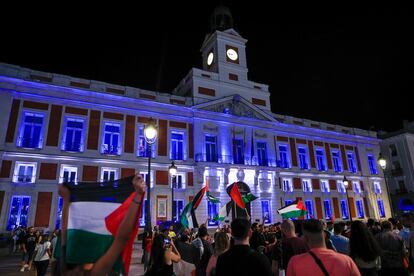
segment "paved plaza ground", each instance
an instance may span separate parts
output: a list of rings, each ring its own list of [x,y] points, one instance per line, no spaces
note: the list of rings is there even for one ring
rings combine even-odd
[[[18,275],[22,276],[27,275],[35,275],[34,271],[29,271],[21,272],[19,271],[21,262],[21,254],[15,254],[10,256],[0,256],[0,275],[5,275],[9,276]],[[142,253],[141,243],[134,243],[134,250],[130,270],[130,275],[143,275],[144,273],[143,268],[143,264],[140,263],[141,259]],[[47,275],[51,275],[50,270],[50,265],[49,267]]]

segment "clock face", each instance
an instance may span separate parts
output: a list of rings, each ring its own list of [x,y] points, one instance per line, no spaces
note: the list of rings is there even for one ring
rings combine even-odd
[[[208,54],[207,61],[207,65],[209,66],[213,63],[214,59],[214,54],[215,53],[211,52]]]
[[[230,60],[235,61],[238,59],[238,55],[236,51],[235,50],[230,48],[231,49],[228,49],[226,53],[227,53],[227,56]]]

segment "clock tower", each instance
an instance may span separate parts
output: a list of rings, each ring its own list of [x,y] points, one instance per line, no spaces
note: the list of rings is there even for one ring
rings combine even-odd
[[[207,35],[203,43],[201,50],[203,62],[203,69],[207,71],[218,73],[220,81],[236,81],[241,82],[248,81],[247,76],[248,71],[246,61],[246,54],[245,49],[247,40],[241,37],[233,28],[233,18],[228,8],[223,6],[219,6],[214,11],[211,18],[211,33]]]

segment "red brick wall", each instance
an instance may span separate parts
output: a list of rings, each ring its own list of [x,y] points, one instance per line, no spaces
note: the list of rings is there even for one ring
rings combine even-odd
[[[159,124],[158,126],[159,130],[158,135],[158,155],[161,156],[167,156],[167,121],[165,120],[159,120]]]
[[[17,124],[17,121],[19,112],[20,104],[20,100],[18,100],[14,99],[12,104],[12,108],[11,108],[9,120],[8,125],[6,136],[6,143],[12,143],[14,140],[14,135]]]
[[[40,168],[39,179],[52,180],[56,180],[57,174],[57,170],[58,164],[54,163],[41,163]]]
[[[187,182],[188,186],[193,186],[193,172],[187,172]]]
[[[133,168],[121,168],[121,178],[129,177],[130,176],[135,175],[135,169]]]
[[[345,150],[344,145],[340,145],[342,159],[343,167],[344,167],[344,171],[347,171],[348,169],[348,164]]]
[[[183,122],[171,121],[169,121],[169,125],[170,127],[179,128],[185,129],[187,128],[187,124]]]
[[[320,190],[320,180],[318,179],[312,179],[312,186],[314,190]]]
[[[66,106],[65,109],[65,113],[67,113],[79,115],[83,115],[87,116],[88,114],[88,110],[86,109],[72,107]]]
[[[87,149],[96,150],[98,149],[98,145],[100,129],[100,111],[91,110],[90,114],[89,125],[88,138]]]
[[[302,189],[301,179],[299,178],[293,178],[293,183],[294,189]]]
[[[331,192],[333,190],[335,190],[337,189],[337,182],[334,180],[329,180],[329,184]]]
[[[339,211],[339,207],[338,198],[336,197],[334,197],[332,198],[333,202],[334,212],[335,218],[339,218],[338,219],[342,218],[340,213]]]
[[[194,152],[193,135],[193,124],[188,124],[188,135],[189,139],[188,137],[189,145],[189,158],[194,158]]]
[[[290,150],[291,154],[292,166],[296,166],[298,165],[297,160],[297,153],[295,139],[293,138],[289,138],[290,144]]]
[[[319,219],[324,219],[323,213],[322,210],[321,198],[320,197],[316,197],[315,200],[316,212],[318,220]]]
[[[328,169],[333,169],[332,160],[331,153],[329,145],[329,143],[325,143],[325,148],[327,160],[327,163]]]
[[[57,105],[52,105],[49,121],[48,132],[46,145],[49,146],[58,146],[59,135],[61,127],[62,107],[63,106]]]
[[[96,166],[88,166],[84,165],[83,168],[82,180],[85,181],[87,181],[96,182],[98,178],[98,167]]]
[[[314,168],[316,168],[316,162],[314,150],[313,146],[313,142],[312,141],[308,141],[308,146],[310,158],[311,167]]]
[[[213,96],[214,98],[215,94],[215,90],[213,89],[202,87],[198,87],[198,93],[201,94],[211,96]]]
[[[127,115],[126,118],[125,136],[124,141],[124,152],[127,153],[133,153],[134,151],[135,130],[135,116]]]
[[[0,178],[8,178],[10,177],[12,162],[11,160],[2,160],[2,162],[0,174]]]
[[[349,197],[349,201],[348,202],[350,209],[351,216],[354,218],[355,216],[356,218],[356,214],[355,205],[354,199],[353,197]]]
[[[43,110],[48,110],[48,104],[44,103],[29,101],[24,101],[23,106],[23,107],[27,108]]]
[[[37,204],[34,227],[48,227],[49,225],[49,221],[51,208],[52,196],[52,192],[40,192],[38,193]]]
[[[103,115],[104,118],[116,120],[124,120],[124,116],[123,114],[108,112],[104,112]]]
[[[168,171],[158,171],[157,169],[156,174],[156,184],[161,185],[166,185],[170,184],[168,182]]]

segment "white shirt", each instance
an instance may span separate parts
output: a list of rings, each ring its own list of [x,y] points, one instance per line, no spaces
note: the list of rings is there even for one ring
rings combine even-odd
[[[47,241],[42,244],[38,244],[36,247],[36,251],[37,251],[36,255],[34,259],[34,261],[42,261],[49,260],[50,258],[47,252],[48,249],[50,249],[51,243],[48,241]]]

